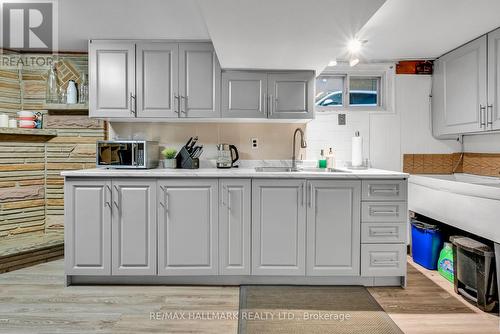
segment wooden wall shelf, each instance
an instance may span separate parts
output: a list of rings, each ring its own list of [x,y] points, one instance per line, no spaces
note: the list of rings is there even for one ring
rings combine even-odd
[[[47,110],[66,110],[71,111],[69,110],[87,111],[88,109],[88,105],[84,104],[46,104],[42,107]]]
[[[15,128],[0,128],[0,141],[45,141],[51,138],[57,136],[57,130],[41,129]]]

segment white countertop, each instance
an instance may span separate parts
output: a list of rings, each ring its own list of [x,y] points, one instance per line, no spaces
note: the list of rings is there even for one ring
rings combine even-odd
[[[405,173],[376,169],[358,170],[353,170],[343,169],[339,172],[311,171],[287,172],[258,172],[253,168],[240,168],[224,169],[210,168],[188,169],[165,169],[161,168],[153,169],[115,169],[95,168],[93,169],[63,171],[61,175],[67,177],[133,177],[182,178],[195,177],[218,178],[297,178],[353,179],[401,179],[408,178],[409,175]]]

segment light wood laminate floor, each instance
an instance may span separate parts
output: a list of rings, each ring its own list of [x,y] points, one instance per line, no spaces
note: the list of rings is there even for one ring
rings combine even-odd
[[[216,311],[228,314],[238,311],[239,301],[239,287],[149,286],[78,286],[64,287],[63,260],[58,260],[0,275],[0,333],[156,333],[236,333],[238,325],[236,319],[230,317],[226,320],[151,320],[151,312],[160,312],[164,314],[175,311],[188,312]],[[484,313],[464,301],[453,293],[453,286],[435,272],[427,271],[418,266],[412,267],[410,258],[408,289],[394,288],[369,288],[370,292],[377,300],[400,328],[406,333],[430,334],[460,333],[475,334],[499,333],[497,316]],[[443,300],[449,300],[448,307],[439,307]]]

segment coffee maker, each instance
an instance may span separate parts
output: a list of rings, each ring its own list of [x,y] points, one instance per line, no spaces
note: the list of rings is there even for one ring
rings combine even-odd
[[[236,167],[238,166],[234,166],[234,164],[239,158],[238,150],[237,149],[235,145],[227,144],[217,144],[217,157],[216,164],[217,168],[227,168]]]

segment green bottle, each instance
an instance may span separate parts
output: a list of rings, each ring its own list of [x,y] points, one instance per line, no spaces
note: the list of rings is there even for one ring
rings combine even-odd
[[[324,150],[322,149],[320,152],[321,157],[320,158],[318,161],[318,167],[321,168],[327,168],[327,162],[326,158],[324,154]]]
[[[454,274],[453,253],[452,244],[448,242],[445,242],[443,248],[440,253],[438,261],[438,272],[445,278],[449,281],[453,283],[454,281]]]

